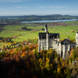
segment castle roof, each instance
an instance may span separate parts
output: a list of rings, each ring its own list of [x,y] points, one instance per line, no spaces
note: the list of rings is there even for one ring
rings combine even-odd
[[[59,38],[59,33],[48,33],[48,34],[49,39],[58,38]],[[47,33],[46,32],[42,32],[40,33],[39,34],[39,39],[46,39],[46,35]]]
[[[39,39],[46,39],[46,32],[42,32],[44,33],[39,33]]]
[[[51,39],[55,38],[59,38],[59,33],[49,33],[49,38]]]
[[[64,45],[68,44],[73,43],[68,39],[63,39],[65,40],[61,41],[61,44],[66,44]]]

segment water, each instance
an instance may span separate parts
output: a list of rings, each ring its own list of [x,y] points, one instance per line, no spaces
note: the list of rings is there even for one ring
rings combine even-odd
[[[69,19],[67,20],[46,20],[34,21],[23,21],[20,23],[48,23],[57,22],[61,22],[74,21],[78,21],[78,19]]]

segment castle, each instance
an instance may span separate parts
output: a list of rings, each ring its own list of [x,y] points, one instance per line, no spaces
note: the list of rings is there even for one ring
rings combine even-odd
[[[38,46],[39,53],[41,49],[42,50],[49,50],[50,48],[54,49],[57,53],[59,55],[61,56],[59,57],[65,58],[69,55],[72,48],[78,47],[78,33],[76,33],[76,42],[72,42],[72,41],[68,39],[64,39],[63,41],[60,41],[60,34],[58,33],[49,33],[48,31],[48,27],[49,26],[45,25],[45,32],[41,32],[39,33],[38,44],[39,48]]]

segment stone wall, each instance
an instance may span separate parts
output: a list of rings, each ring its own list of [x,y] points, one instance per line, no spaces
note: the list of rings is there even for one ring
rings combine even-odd
[[[52,43],[53,40],[51,39],[49,39],[49,44],[50,42],[49,47],[49,48],[53,48]]]
[[[58,45],[56,50],[58,55],[61,56],[62,47],[61,46],[61,42],[58,42]]]
[[[49,48],[49,43],[50,45],[49,41],[49,37],[47,32],[46,34],[46,46],[45,50],[48,50]]]
[[[39,53],[40,51],[41,50],[46,50],[46,39],[40,39],[42,40],[38,40],[39,48]]]
[[[68,54],[69,54],[71,48],[70,47],[71,45],[70,44],[66,45],[62,44],[64,45],[61,45],[62,49],[61,48],[62,56],[64,59],[67,55]]]

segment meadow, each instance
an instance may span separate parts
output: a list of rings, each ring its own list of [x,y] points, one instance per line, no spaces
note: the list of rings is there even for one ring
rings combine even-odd
[[[27,40],[38,39],[38,34],[39,32],[43,32],[42,29],[44,28],[44,24],[22,24],[20,25],[8,25],[3,28],[3,29],[0,33],[0,37],[5,37],[3,38],[9,37],[13,37],[13,40],[17,42],[21,42]],[[55,26],[54,26],[50,24],[49,24],[48,28],[49,32],[54,33],[60,33],[60,40],[62,40],[66,38],[68,38],[72,40],[75,40],[75,35],[78,30],[78,22],[76,21],[77,22],[73,21],[75,22],[65,22],[63,23],[67,25],[59,25],[61,24],[57,25],[57,22]],[[21,28],[25,27],[23,28],[27,27],[25,28],[30,29],[32,30],[25,30]]]

